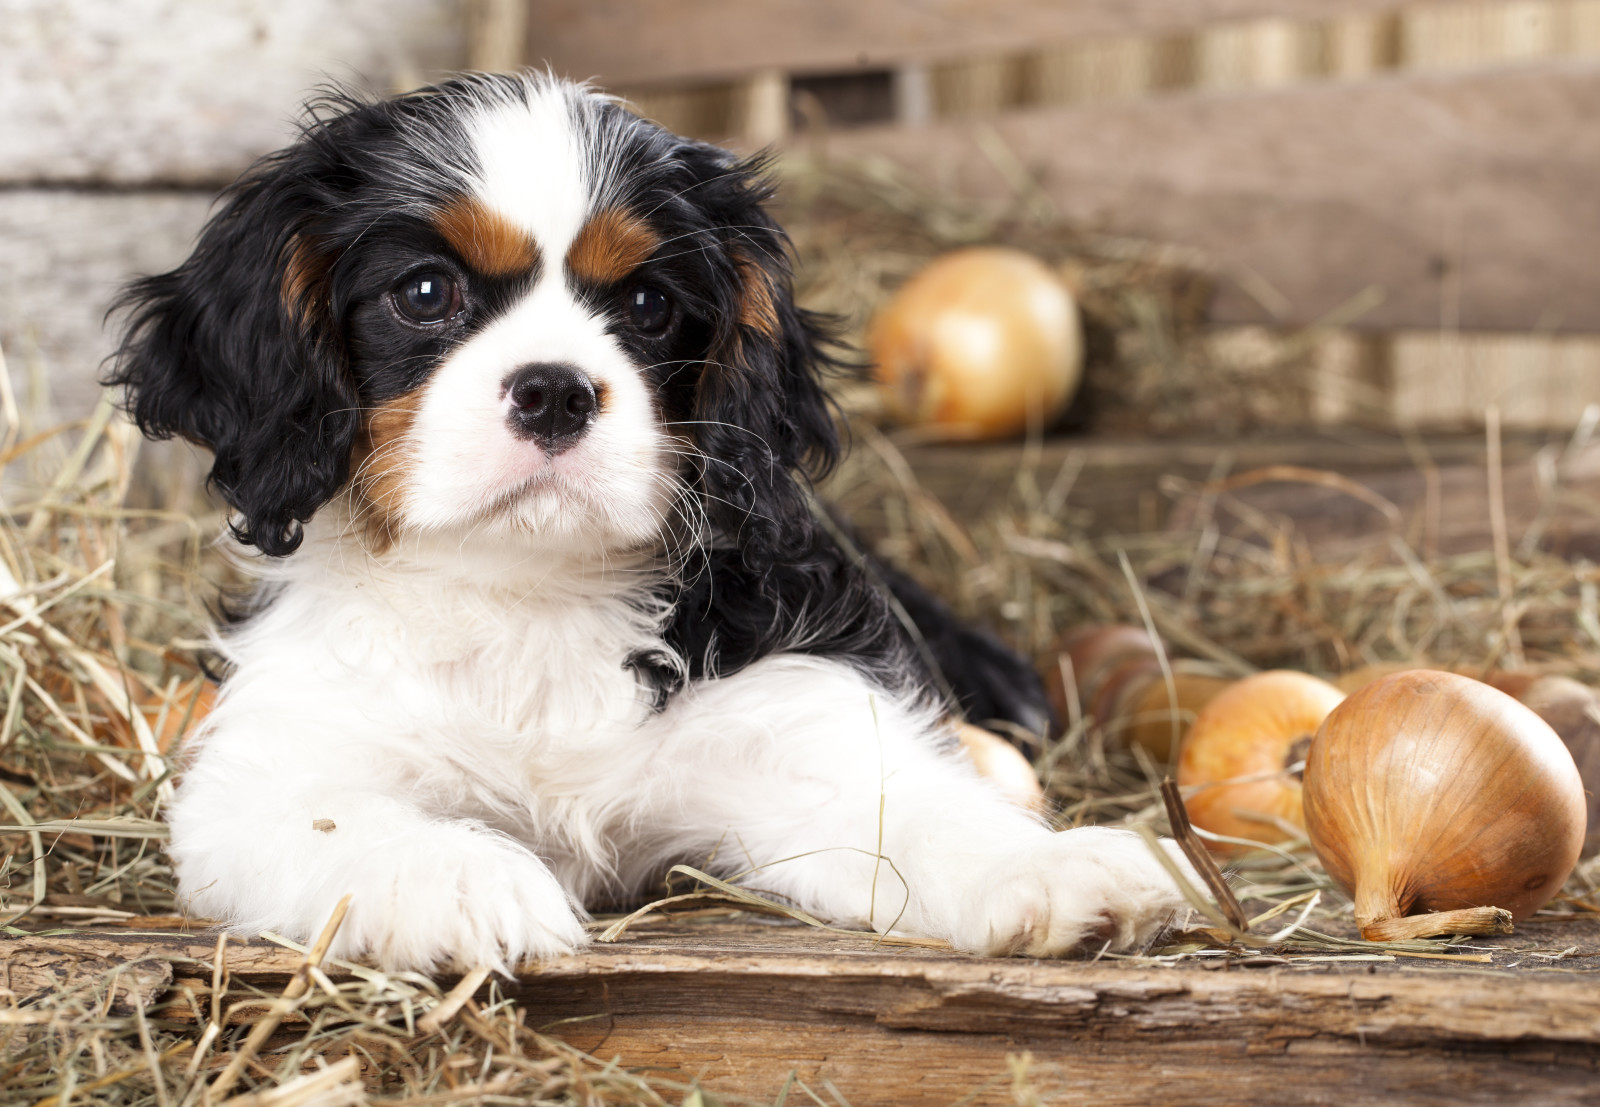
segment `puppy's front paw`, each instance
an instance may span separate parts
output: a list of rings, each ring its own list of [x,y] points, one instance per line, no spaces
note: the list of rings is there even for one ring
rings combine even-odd
[[[386,851],[371,858],[370,866],[354,882],[351,909],[334,948],[347,956],[366,954],[386,969],[429,971],[438,968],[467,969],[484,965],[509,973],[522,961],[568,954],[588,940],[571,899],[541,860],[515,844],[466,827],[447,827],[401,851]]]
[[[954,945],[966,951],[988,955],[1050,956],[1083,948],[1125,950],[1147,944],[1185,902],[1177,887],[1143,840],[1132,832],[1088,826],[1032,840],[994,866],[964,907],[951,936]],[[1183,868],[1188,869],[1173,843],[1163,843]]]

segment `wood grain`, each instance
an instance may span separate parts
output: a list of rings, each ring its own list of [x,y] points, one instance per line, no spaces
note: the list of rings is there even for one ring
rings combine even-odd
[[[948,1103],[977,1091],[976,1103],[1012,1103],[1010,1058],[1028,1054],[1027,1079],[1035,1091],[1114,1103],[1187,1102],[1380,1102],[1384,1097],[1474,1103],[1517,1094],[1553,1103],[1584,1101],[1600,1063],[1600,993],[1594,972],[1470,972],[1428,961],[1423,969],[1366,963],[1271,962],[1261,969],[1154,968],[1109,962],[1000,960],[905,948],[791,926],[719,920],[642,924],[614,945],[592,947],[572,957],[525,967],[512,989],[546,1030],[602,1057],[699,1076],[714,1090],[772,1097],[792,1070],[814,1087],[830,1080],[851,1102]],[[76,958],[90,965],[143,958],[171,961],[178,987],[204,988],[214,947],[208,935],[109,935],[0,939],[0,957],[7,965]],[[300,963],[299,953],[262,943],[229,943],[228,968],[236,981],[268,990],[280,987]],[[1522,937],[1523,944],[1567,943],[1595,953],[1600,924],[1591,922],[1555,935]],[[182,1018],[185,1005],[174,1003],[169,1017]]]
[[[976,54],[1035,49],[1089,36],[1161,34],[1182,31],[1219,21],[1272,17],[1306,20],[1392,10],[1393,0],[1077,0],[1073,3],[1042,3],[1037,0],[883,0],[867,4],[838,0],[702,0],[690,5],[667,0],[530,0],[528,59],[576,78],[594,77],[611,86],[728,79],[769,69],[828,72]]]
[[[1228,439],[1147,440],[1061,437],[1047,440],[1036,457],[1038,480],[1045,487],[1071,458],[1084,465],[1065,504],[1092,533],[1123,533],[1191,525],[1199,487],[1219,470],[1233,477],[1277,467],[1293,467],[1337,473],[1398,508],[1404,534],[1418,546],[1451,553],[1488,549],[1490,540],[1484,441],[1482,435],[1431,435],[1421,445],[1438,481],[1439,515],[1428,520],[1429,480],[1401,436],[1350,430]],[[1334,559],[1388,540],[1389,519],[1369,503],[1337,488],[1285,481],[1266,481],[1233,488],[1229,496],[1292,527],[1324,557]],[[1021,458],[1017,443],[999,444],[907,445],[904,452],[923,489],[944,504],[959,521],[970,525],[986,517],[1011,494]],[[1571,556],[1600,556],[1600,525],[1582,506],[1581,497],[1600,495],[1600,452],[1590,449],[1569,460],[1562,477],[1577,507],[1555,513],[1544,522],[1544,547]],[[1508,523],[1512,543],[1520,542],[1542,507],[1535,454],[1547,443],[1563,444],[1564,438],[1520,435],[1506,439],[1504,457]],[[870,530],[875,517],[871,503],[857,503],[841,488],[851,515]]]
[[[1459,326],[1463,329],[1600,331],[1600,267],[1593,266],[1591,244],[1600,240],[1600,208],[1591,201],[1600,169],[1600,130],[1592,126],[1590,105],[1600,101],[1600,62],[1573,62],[1530,69],[1451,75],[1411,75],[1347,84],[1312,85],[1269,91],[1162,98],[1012,112],[979,124],[946,122],[919,129],[867,128],[830,135],[824,153],[841,161],[883,158],[958,194],[989,200],[1015,197],[1017,180],[997,165],[995,136],[1028,168],[1061,215],[1086,226],[1197,247],[1237,279],[1224,283],[1211,313],[1220,322],[1323,319],[1375,285],[1383,299],[1358,320],[1362,328]],[[1275,291],[1257,296],[1243,291],[1258,281]]]

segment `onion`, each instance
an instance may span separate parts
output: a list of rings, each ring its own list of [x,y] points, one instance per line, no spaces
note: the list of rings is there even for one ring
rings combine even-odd
[[[1017,749],[998,735],[967,723],[957,723],[956,730],[961,746],[979,773],[1011,800],[1021,806],[1036,810],[1042,809],[1045,802],[1043,790],[1032,766]]]
[[[1260,673],[1236,682],[1215,696],[1200,712],[1182,744],[1178,775],[1192,823],[1213,833],[1265,843],[1288,840],[1302,824],[1300,767],[1324,718],[1344,697],[1330,684],[1300,672],[1281,670]],[[1219,852],[1239,848],[1214,843]]]
[[[1115,624],[1104,626],[1081,628],[1064,635],[1058,646],[1058,662],[1045,674],[1047,690],[1059,717],[1065,720],[1072,716],[1065,682],[1070,673],[1078,706],[1084,714],[1103,721],[1108,703],[1103,694],[1120,669],[1130,662],[1155,659],[1157,646],[1154,640],[1142,627]]]
[[[874,317],[866,338],[888,411],[898,420],[941,428],[953,435],[976,438],[1007,437],[1055,421],[1070,400],[1082,373],[1083,343],[1077,309],[1069,289],[1047,266],[1030,254],[1008,248],[982,247],[957,250],[938,258],[912,277]]]
[[[1079,629],[1061,641],[1061,654],[1069,664],[1058,664],[1045,674],[1047,691],[1060,718],[1071,717],[1063,670],[1071,670],[1079,710],[1093,718],[1106,734],[1126,744],[1141,746],[1158,763],[1166,763],[1172,755],[1175,731],[1179,738],[1208,701],[1232,682],[1210,671],[1204,663],[1185,660],[1169,661],[1174,683],[1169,690],[1158,656],[1156,641],[1142,628],[1126,624]],[[1179,726],[1173,726],[1174,713]]]
[[[1383,677],[1354,693],[1330,713],[1312,744],[1305,775],[1304,815],[1311,842],[1331,878],[1353,896],[1355,916],[1365,938],[1380,940],[1509,929],[1510,919],[1523,919],[1556,894],[1577,862],[1584,838],[1587,811],[1579,774],[1559,736],[1529,708],[1485,683],[1451,673],[1416,669]],[[1425,911],[1441,914],[1408,919]]]
[[[217,684],[208,679],[200,684],[197,690],[187,696],[180,695],[176,700],[168,705],[166,717],[159,730],[155,735],[158,747],[164,753],[170,751],[181,732],[185,735],[193,734],[200,724],[214,708],[219,689]],[[141,697],[146,707],[159,709],[163,701],[156,696]]]
[[[1215,698],[1233,683],[1231,679],[1206,672],[1185,671],[1186,662],[1172,662],[1172,685],[1170,689],[1158,665],[1153,672],[1145,669],[1137,686],[1127,685],[1110,725],[1120,729],[1123,740],[1146,750],[1157,763],[1166,763],[1186,739],[1198,717]],[[1174,714],[1178,725],[1173,727]]]
[[[1519,673],[1492,672],[1484,678],[1485,682],[1512,696],[1539,715],[1559,736],[1573,757],[1585,790],[1587,806],[1587,830],[1581,857],[1588,857],[1600,852],[1600,696],[1592,689],[1570,678]]]

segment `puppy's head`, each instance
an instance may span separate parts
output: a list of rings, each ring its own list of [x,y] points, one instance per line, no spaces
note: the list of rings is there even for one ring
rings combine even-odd
[[[516,533],[555,547],[620,549],[658,542],[673,516],[692,519],[697,538],[738,544],[755,562],[779,557],[810,525],[796,471],[828,465],[837,447],[821,387],[813,322],[792,306],[784,236],[762,208],[767,192],[754,167],[719,149],[678,138],[584,88],[544,77],[470,77],[379,104],[334,97],[313,108],[299,143],[262,161],[233,188],[184,265],[129,288],[130,325],[111,383],[126,386],[130,409],[146,434],[185,437],[214,451],[212,482],[235,510],[237,537],[271,555],[289,555],[301,542],[301,524],[335,497],[347,497],[351,520],[380,551],[408,531]]]

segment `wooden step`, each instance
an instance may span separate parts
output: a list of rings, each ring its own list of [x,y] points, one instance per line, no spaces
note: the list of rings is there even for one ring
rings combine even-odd
[[[1113,1104],[1394,1102],[1587,1102],[1600,1064],[1600,921],[1534,922],[1480,964],[1323,952],[1213,957],[1176,964],[988,959],[737,917],[640,923],[618,942],[524,969],[510,989],[528,1010],[529,1022],[601,1058],[700,1078],[714,1092],[773,1098],[792,1071],[814,1089],[835,1088],[843,1102],[896,1104],[1009,1103],[1018,1070],[1042,1097]],[[82,934],[0,939],[10,987],[21,995],[125,962],[171,963],[171,978],[147,969],[148,987],[174,996],[209,985],[215,940],[205,934]],[[235,982],[276,993],[301,962],[298,953],[263,942],[228,944],[227,967]],[[1573,948],[1559,963],[1527,952]],[[193,1018],[187,1001],[156,1017]],[[336,980],[351,971],[334,962]]]

